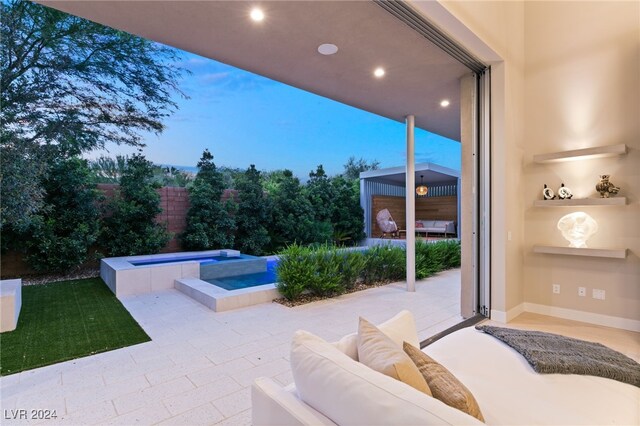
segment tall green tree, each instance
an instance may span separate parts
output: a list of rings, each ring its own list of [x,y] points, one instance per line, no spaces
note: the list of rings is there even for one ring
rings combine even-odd
[[[305,187],[305,192],[314,210],[314,214],[317,221],[330,223],[335,200],[334,199],[333,187],[329,178],[324,170],[322,165],[318,165],[316,171],[311,171],[309,174],[309,179]]]
[[[347,244],[352,245],[356,244],[365,237],[364,228],[364,212],[360,205],[359,186],[359,180],[350,180],[338,175],[331,179],[332,192],[333,196],[332,206],[331,221],[333,228],[335,242],[341,244]]]
[[[3,201],[0,207],[0,228],[7,225],[25,230],[32,215],[38,212],[44,201],[44,189],[38,184],[48,172],[48,165],[57,157],[68,157],[104,146],[108,142],[142,147],[141,132],[161,132],[165,128],[161,121],[177,107],[172,95],[180,92],[178,82],[184,71],[179,66],[179,54],[177,50],[25,0],[8,0],[0,3],[0,37],[2,44],[0,51],[0,118],[2,125],[0,132],[0,181]]]
[[[193,179],[191,174],[172,166],[166,166],[154,165],[153,170],[154,178],[161,186],[176,187],[186,187]]]
[[[374,170],[378,170],[380,162],[376,160],[368,161],[363,158],[357,159],[353,156],[347,160],[343,167],[343,176],[347,179],[354,180],[359,179],[360,173],[365,171]]]
[[[96,242],[99,232],[99,209],[97,205],[99,194],[95,187],[95,182],[86,161],[78,158],[71,158],[66,160],[59,160],[51,166],[51,172],[42,184],[45,191],[45,206],[33,218],[25,244],[28,249],[27,261],[36,271],[67,271],[80,265],[88,259],[90,247]]]
[[[160,196],[157,191],[159,185],[153,180],[153,164],[141,154],[135,154],[128,158],[125,168],[121,177],[119,190],[113,200],[108,206],[100,240],[102,245],[110,256],[125,256],[157,253],[166,245],[170,238],[164,225],[156,222],[156,217],[162,210],[160,206]]]
[[[269,234],[266,227],[269,216],[269,201],[267,198],[262,186],[260,173],[253,164],[242,175],[236,178],[236,187],[239,201],[236,216],[235,216],[237,227],[235,238],[236,244],[236,249],[249,254],[258,255],[264,254],[264,248],[269,244],[270,240]]]
[[[95,176],[97,183],[114,184],[118,184],[125,170],[127,161],[127,157],[122,155],[116,155],[116,158],[103,155],[91,162],[89,164],[92,171]]]
[[[189,190],[190,207],[187,213],[187,226],[181,237],[183,247],[188,250],[202,250],[228,248],[233,247],[234,243],[235,221],[233,215],[235,207],[231,201],[223,203],[221,199],[224,189],[224,178],[213,161],[213,155],[206,149],[197,165],[199,170]]]
[[[300,244],[320,243],[330,241],[332,232],[330,225],[316,221],[313,207],[305,194],[298,178],[294,177],[290,170],[284,170],[281,175],[276,176],[271,195],[272,208],[269,229],[272,250],[277,251],[289,244],[296,242]]]

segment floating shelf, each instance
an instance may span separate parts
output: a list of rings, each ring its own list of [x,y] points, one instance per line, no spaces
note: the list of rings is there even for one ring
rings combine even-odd
[[[547,200],[534,200],[534,207],[550,207],[573,206],[601,206],[622,205],[626,205],[627,201],[626,197],[614,197],[610,198],[597,198],[575,199]]]
[[[627,146],[624,144],[619,144],[617,145],[612,145],[590,148],[566,151],[544,154],[535,155],[532,160],[537,163],[550,163],[575,160],[578,159],[592,159],[610,157],[625,155],[627,152]]]
[[[537,245],[533,247],[534,253],[553,254],[593,257],[615,258],[622,259],[627,258],[627,249],[604,249],[582,248],[547,246],[539,246]]]

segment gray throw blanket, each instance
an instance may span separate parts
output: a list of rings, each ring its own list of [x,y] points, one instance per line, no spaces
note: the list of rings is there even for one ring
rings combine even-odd
[[[640,387],[640,364],[624,355],[601,344],[571,338],[549,333],[489,326],[476,326],[477,329],[493,336],[519,352],[526,359],[536,372],[543,374],[576,374],[596,376],[608,378]]]

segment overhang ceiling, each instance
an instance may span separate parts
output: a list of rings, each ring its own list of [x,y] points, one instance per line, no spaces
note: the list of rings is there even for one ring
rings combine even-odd
[[[256,2],[234,1],[62,1],[44,0],[42,4],[112,27],[213,59],[397,121],[403,121],[406,115],[415,114],[417,127],[459,141],[460,131],[459,78],[470,71],[439,48],[371,1],[274,1]],[[317,52],[318,45],[331,42],[339,47],[338,54],[324,57]],[[267,16],[261,24],[249,20],[249,8],[259,5]],[[374,78],[372,73],[375,67],[384,67],[387,74],[381,79]],[[439,106],[444,98],[452,103],[446,108]]]

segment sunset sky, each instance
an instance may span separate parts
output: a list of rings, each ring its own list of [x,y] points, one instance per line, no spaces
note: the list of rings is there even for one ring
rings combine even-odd
[[[165,122],[167,129],[159,136],[152,134],[145,135],[146,148],[142,151],[150,161],[159,164],[194,167],[205,147],[213,153],[215,163],[220,166],[245,168],[252,164],[261,170],[288,168],[305,181],[312,169],[321,163],[329,175],[340,173],[343,165],[350,156],[380,161],[380,167],[402,166],[405,161],[405,128],[403,124],[304,91],[228,65],[185,52],[182,65],[193,72],[181,81],[181,88],[191,99],[176,99],[180,109]],[[457,142],[418,129],[416,133],[416,161],[434,163],[455,169],[460,169],[460,146]],[[90,156],[125,154],[135,152],[130,148],[109,145],[109,152],[94,152]]]

